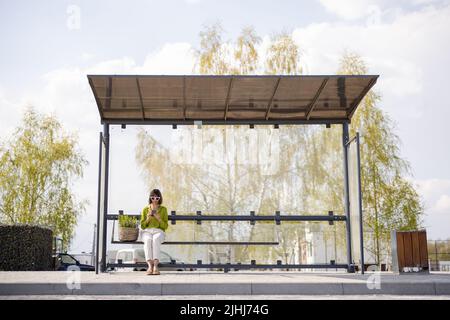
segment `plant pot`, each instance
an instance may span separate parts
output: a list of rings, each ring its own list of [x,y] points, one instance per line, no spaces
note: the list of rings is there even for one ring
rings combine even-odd
[[[119,241],[136,241],[138,237],[139,231],[139,229],[137,228],[131,228],[119,227]]]

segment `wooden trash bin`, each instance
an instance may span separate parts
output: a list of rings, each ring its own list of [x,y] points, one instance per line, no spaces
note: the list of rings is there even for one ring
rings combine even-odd
[[[392,231],[391,236],[392,262],[392,268],[394,272],[402,273],[407,272],[429,272],[428,252],[426,230],[418,230],[416,231]]]

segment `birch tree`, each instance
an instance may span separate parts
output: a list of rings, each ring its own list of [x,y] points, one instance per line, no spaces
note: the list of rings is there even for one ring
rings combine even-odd
[[[64,247],[68,247],[73,236],[75,227],[79,216],[84,213],[88,201],[77,199],[73,189],[73,182],[77,179],[83,177],[84,166],[88,163],[78,146],[76,135],[65,134],[60,123],[54,117],[39,114],[30,107],[25,113],[21,124],[15,131],[11,138],[1,146],[0,153],[0,218],[3,224],[39,224],[51,227],[56,235],[62,237]]]

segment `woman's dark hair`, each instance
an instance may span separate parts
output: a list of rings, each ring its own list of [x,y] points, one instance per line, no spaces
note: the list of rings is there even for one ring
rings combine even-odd
[[[151,204],[151,197],[153,196],[157,196],[161,198],[159,199],[158,204],[161,205],[163,201],[163,198],[160,190],[158,189],[153,189],[150,193],[148,201],[149,201],[149,204]]]

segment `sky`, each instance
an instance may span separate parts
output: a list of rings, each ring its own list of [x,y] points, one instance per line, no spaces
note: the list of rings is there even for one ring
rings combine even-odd
[[[395,123],[395,132],[401,140],[400,155],[411,163],[412,180],[422,198],[426,214],[424,222],[429,239],[450,238],[450,147],[447,121],[450,117],[450,101],[445,95],[448,89],[447,76],[450,70],[450,10],[450,0],[363,0],[257,1],[214,1],[210,0],[126,1],[0,1],[0,140],[5,141],[20,122],[24,109],[31,105],[41,112],[55,115],[67,131],[78,133],[81,149],[89,162],[82,179],[75,182],[74,187],[77,197],[90,201],[86,213],[80,218],[71,252],[91,251],[92,233],[96,219],[97,197],[98,135],[102,128],[96,104],[86,78],[86,74],[192,74],[194,63],[193,49],[198,48],[200,32],[204,25],[221,22],[227,39],[234,39],[245,26],[253,26],[263,40],[260,50],[264,49],[272,35],[284,31],[290,33],[300,48],[301,64],[305,74],[335,74],[338,67],[339,59],[346,50],[357,52],[367,62],[370,74],[381,75],[374,89],[383,97],[379,105]],[[112,126],[110,213],[121,209],[137,213],[146,201],[147,189],[134,160],[136,126],[125,129]],[[170,144],[171,128],[162,126],[146,128],[164,144]]]

